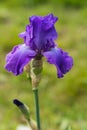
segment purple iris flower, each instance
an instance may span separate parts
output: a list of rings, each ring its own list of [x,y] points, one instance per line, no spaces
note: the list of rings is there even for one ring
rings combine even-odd
[[[58,35],[54,26],[55,22],[59,19],[52,14],[50,14],[48,15],[43,17],[39,16],[33,16],[29,18],[30,22],[30,24],[26,26],[26,28],[25,32],[20,33],[19,36],[19,37],[24,39],[24,43],[19,45],[15,46],[10,53],[7,54],[6,59],[6,63],[5,67],[8,71],[13,73],[14,75],[18,75],[22,73],[23,71],[24,66],[30,62],[31,60],[32,59],[38,56],[44,56],[50,64],[54,64],[56,66],[57,70],[57,74],[59,78],[63,77],[64,75],[65,74],[71,69],[73,65],[73,61],[72,57],[69,56],[68,53],[63,51],[62,49],[58,48],[54,41],[55,40],[57,39]]]

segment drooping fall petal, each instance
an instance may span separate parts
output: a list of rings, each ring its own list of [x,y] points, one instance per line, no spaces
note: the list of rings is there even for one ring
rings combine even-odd
[[[56,48],[52,48],[51,51],[44,52],[43,54],[46,58],[47,60],[50,64],[54,64],[56,66],[57,70],[57,74],[59,78],[63,77],[64,75],[65,74],[72,68],[73,64],[73,60],[71,56],[69,56],[67,52],[62,51],[62,49]]]
[[[6,59],[6,63],[5,67],[8,71],[13,73],[14,75],[18,75],[22,73],[23,71],[24,66],[33,58],[35,57],[36,53],[35,51],[29,49],[29,47],[24,44],[20,44],[20,45],[14,47],[11,52],[7,54]]]

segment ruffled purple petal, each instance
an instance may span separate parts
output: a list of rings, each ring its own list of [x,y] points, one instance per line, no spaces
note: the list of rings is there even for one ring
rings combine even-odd
[[[58,19],[58,17],[56,17],[52,14],[50,14],[46,16],[41,17],[43,16],[32,16],[29,18],[31,25],[32,23],[32,22],[36,20],[36,19],[42,21],[42,24],[45,30],[46,30],[50,29],[53,25],[54,26],[55,23]],[[38,22],[39,22],[39,21],[38,20]]]
[[[69,56],[67,52],[62,51],[62,49],[56,48],[52,48],[51,51],[44,52],[43,54],[47,59],[47,60],[50,64],[54,64],[56,66],[57,70],[57,72],[58,78],[62,78],[64,75],[65,74],[72,68],[73,64],[73,60],[71,56]]]
[[[51,40],[52,42],[51,41],[52,44],[54,39],[55,40],[57,37],[58,36],[56,31],[54,25],[57,20],[57,17],[53,16],[53,14],[49,14],[49,15],[43,17],[39,16],[34,16],[30,17],[30,23],[33,28],[33,36],[31,44],[35,46],[36,46],[36,50],[40,50],[38,51],[43,50],[44,52],[44,48],[48,48],[46,49],[49,50],[49,45],[51,49],[54,45],[54,43],[53,45],[51,44],[50,43]]]
[[[19,34],[19,37],[24,39],[24,43],[27,45],[29,45],[31,40],[33,37],[33,29],[31,25],[27,25],[26,27],[26,31]]]
[[[19,34],[20,39],[21,38],[24,38],[26,36],[26,32],[23,32]]]
[[[24,39],[24,43],[29,46],[32,50],[38,50],[39,52],[43,50],[44,51],[48,51],[50,47],[51,48],[55,46],[54,41],[58,36],[58,35],[54,26],[55,22],[59,19],[52,14],[50,14],[48,15],[43,17],[41,16],[33,16],[29,18],[30,22],[30,23],[31,24],[26,26],[26,31],[22,33],[19,34],[19,38],[20,37]]]
[[[24,39],[24,44],[26,41],[26,32],[23,32],[19,34],[19,37]]]
[[[37,16],[36,17],[34,16],[30,18],[30,23],[33,28],[33,36],[32,41],[29,45],[33,50],[34,46],[36,46],[36,50],[41,50],[43,42],[42,41],[42,34],[43,36],[42,32],[44,32],[40,29],[42,28],[41,25],[41,18]]]
[[[29,47],[24,44],[20,44],[22,45],[15,46],[10,53],[7,54],[6,59],[6,63],[5,67],[8,71],[13,73],[14,75],[18,75],[22,73],[23,71],[24,66],[33,58],[35,57],[36,53],[35,51],[29,49]]]
[[[43,25],[45,29],[45,30],[49,30],[50,28],[54,26],[54,25],[58,19],[58,17],[56,17],[52,14],[48,14],[50,15],[45,16],[43,20],[44,25],[43,23]]]

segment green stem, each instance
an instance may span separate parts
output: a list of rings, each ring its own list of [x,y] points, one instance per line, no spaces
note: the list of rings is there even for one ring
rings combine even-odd
[[[41,130],[40,125],[40,119],[39,106],[38,93],[38,89],[33,89],[35,101],[36,114],[36,117],[38,130]]]

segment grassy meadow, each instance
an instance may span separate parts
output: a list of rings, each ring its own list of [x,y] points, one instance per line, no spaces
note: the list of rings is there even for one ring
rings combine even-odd
[[[42,130],[87,130],[87,6],[82,7],[78,8],[60,6],[56,4],[49,2],[41,4],[34,6],[24,7],[22,6],[18,7],[8,4],[2,1],[0,4],[0,130],[16,130],[16,127],[20,124],[27,124],[24,118],[18,110],[13,103],[13,99],[17,98],[25,103],[30,107],[31,115],[35,119],[34,99],[32,89],[30,84],[26,77],[26,72],[19,76],[14,76],[13,74],[9,73],[4,69],[5,59],[6,54],[11,50],[13,46],[24,42],[18,36],[19,33],[25,30],[25,26],[29,23],[28,20],[29,16],[34,15],[46,15],[52,13],[59,18],[58,22],[56,24],[56,29],[59,35],[58,39],[56,41],[59,47],[63,49],[64,51],[68,51],[71,56],[73,57],[74,61],[74,65],[71,71],[65,75],[65,77],[61,79],[57,79],[56,70],[55,66],[47,63],[45,58],[44,63],[41,84],[40,82],[39,89],[40,110],[41,122]]]

